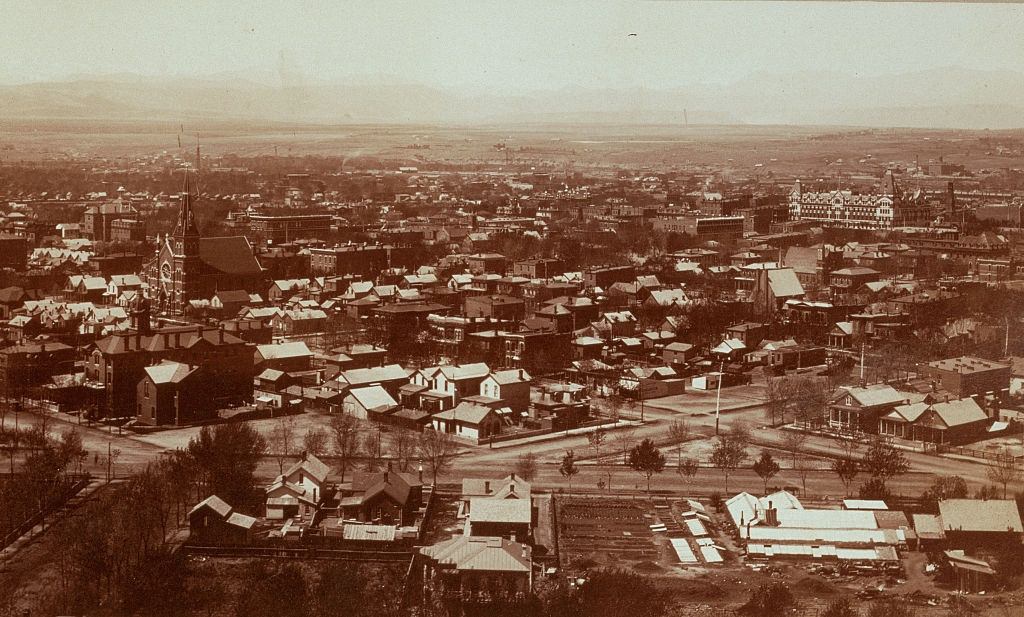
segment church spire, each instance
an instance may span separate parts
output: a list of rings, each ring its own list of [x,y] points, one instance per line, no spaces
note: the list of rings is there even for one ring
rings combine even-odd
[[[199,233],[194,214],[192,202],[192,186],[188,167],[185,170],[184,186],[181,196],[181,202],[178,220],[174,233],[175,237],[193,236],[198,237]]]

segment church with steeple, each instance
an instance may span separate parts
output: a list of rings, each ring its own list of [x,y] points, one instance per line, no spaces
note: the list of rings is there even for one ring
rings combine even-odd
[[[192,301],[209,299],[219,291],[244,290],[250,293],[265,293],[267,284],[266,278],[254,254],[253,248],[245,236],[201,237],[195,214],[195,202],[198,198],[194,191],[191,175],[186,168],[176,226],[171,234],[158,239],[157,251],[153,260],[146,265],[144,273],[149,286],[149,296],[153,310],[165,314],[183,314]]]

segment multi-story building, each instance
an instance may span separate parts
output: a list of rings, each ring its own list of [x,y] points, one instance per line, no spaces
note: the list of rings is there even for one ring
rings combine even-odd
[[[0,268],[9,268],[19,271],[26,269],[28,253],[28,240],[24,237],[14,235],[5,233],[0,233]]]
[[[890,229],[896,227],[926,224],[932,219],[932,210],[921,191],[911,193],[900,188],[890,170],[887,175],[881,192],[869,193],[856,193],[851,190],[809,191],[803,189],[798,179],[790,196],[789,204],[791,220],[812,221],[823,226],[854,229]]]
[[[285,243],[300,239],[327,239],[331,233],[332,215],[328,213],[320,214],[254,214],[248,216],[250,231],[264,239],[276,243]]]
[[[381,271],[391,266],[393,247],[388,245],[348,244],[349,245],[310,249],[310,271],[315,276],[324,276],[355,275],[374,277]]]
[[[122,218],[111,221],[110,230],[110,241],[117,243],[139,243],[146,241],[146,229],[144,221],[133,219]]]
[[[935,361],[921,366],[921,373],[938,382],[942,389],[958,397],[989,395],[999,396],[1008,393],[1012,369],[1010,365],[974,357],[965,356]]]
[[[84,214],[81,229],[83,236],[97,242],[109,242],[112,238],[112,225],[114,221],[120,219],[133,218],[137,213],[136,209],[128,202],[119,200],[92,206],[87,209]]]
[[[121,417],[140,414],[142,410],[137,401],[138,385],[145,376],[145,368],[167,359],[204,370],[203,386],[205,395],[214,406],[252,401],[253,390],[255,346],[219,328],[199,325],[150,330],[148,323],[148,308],[134,310],[135,328],[114,333],[95,342],[90,348],[85,365],[86,379],[105,390],[105,414]],[[151,417],[142,420],[153,422]]]
[[[666,233],[673,233],[690,235],[702,240],[715,240],[741,238],[745,230],[745,218],[741,216],[719,216],[703,214],[685,214],[677,216],[655,218],[652,222],[654,229]]]

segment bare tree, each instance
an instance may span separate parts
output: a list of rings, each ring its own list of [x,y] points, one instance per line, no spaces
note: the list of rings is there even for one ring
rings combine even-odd
[[[736,470],[746,457],[745,449],[747,441],[742,434],[722,433],[719,437],[712,451],[711,458],[711,464],[723,471],[725,478],[725,491],[728,492],[728,481],[730,473]]]
[[[458,451],[458,445],[450,434],[430,429],[426,429],[421,433],[418,445],[418,453],[426,462],[432,474],[432,484],[436,485],[438,476],[444,473],[451,465]]]
[[[668,426],[668,433],[671,442],[676,444],[677,460],[677,468],[682,466],[682,444],[689,439],[691,432],[689,424],[684,420],[675,420]]]
[[[572,478],[579,473],[579,469],[575,464],[575,456],[573,450],[567,450],[562,459],[559,469],[560,474],[567,479],[569,486],[569,493],[571,496]]]
[[[793,395],[795,397],[794,404],[795,420],[805,426],[819,426],[823,420],[830,393],[825,379],[810,377],[805,377],[799,381],[795,388]]]
[[[527,452],[518,456],[515,471],[517,475],[528,481],[532,481],[536,475],[537,469],[537,459],[535,454],[531,452]]]
[[[804,457],[794,457],[793,469],[801,480],[802,492],[801,497],[807,494],[806,485],[806,481],[809,474],[812,469],[811,460]]]
[[[326,453],[330,439],[329,433],[324,428],[310,428],[305,434],[303,438],[303,450],[308,453],[319,457]]]
[[[988,467],[987,472],[988,479],[993,482],[1002,486],[1003,499],[1007,499],[1007,487],[1020,481],[1021,475],[1021,470],[1016,465],[1013,455],[1004,448],[1002,455],[996,460],[994,465]]]
[[[340,462],[341,482],[345,481],[346,471],[351,461],[358,455],[360,446],[359,433],[359,421],[354,417],[347,414],[334,415],[331,421],[331,427],[334,434],[334,450]]]
[[[600,426],[586,436],[590,445],[594,449],[595,455],[595,459],[600,459],[600,449],[607,437],[607,432]]]
[[[679,460],[676,471],[681,476],[688,479],[693,478],[699,470],[700,466],[698,460],[694,458],[685,458]]]
[[[392,433],[390,441],[390,453],[392,457],[397,462],[399,470],[403,472],[408,471],[409,466],[416,453],[417,445],[416,435],[412,431],[402,428],[398,428]]]
[[[795,383],[787,377],[778,377],[773,379],[769,377],[767,384],[765,410],[770,424],[774,426],[778,423],[785,424],[786,420],[786,414],[793,405],[797,388]]]
[[[849,458],[839,458],[832,461],[831,469],[840,479],[844,485],[845,491],[845,495],[849,497],[851,484],[860,471],[860,467],[856,459]]]
[[[293,419],[288,416],[282,416],[276,422],[271,432],[270,439],[270,444],[273,450],[273,454],[279,464],[279,473],[283,474],[285,461],[292,456],[295,438],[295,431]]]
[[[808,435],[800,430],[782,430],[781,437],[783,447],[792,453],[793,466],[795,469],[797,459],[805,442],[807,441]]]
[[[613,434],[613,443],[616,451],[621,451],[623,458],[623,465],[628,464],[628,453],[636,441],[635,433],[635,429],[631,428],[626,428]]]
[[[381,437],[379,432],[375,434],[371,432],[364,435],[362,448],[366,457],[365,464],[366,471],[376,471],[380,468],[380,464],[382,459],[381,442]]]

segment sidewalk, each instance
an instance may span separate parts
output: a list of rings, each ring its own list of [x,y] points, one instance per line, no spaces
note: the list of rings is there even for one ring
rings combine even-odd
[[[638,420],[625,420],[621,419],[612,424],[606,424],[595,426],[572,429],[531,436],[520,439],[512,439],[505,441],[492,444],[489,449],[500,449],[504,447],[520,446],[526,444],[563,438],[567,436],[583,435],[594,432],[598,430],[612,430],[627,427],[644,425]],[[480,446],[481,449],[487,449],[485,446]]]
[[[36,525],[14,541],[0,552],[0,563],[5,562],[38,537],[50,529],[63,517],[81,505],[99,490],[108,484],[100,478],[93,478],[83,489],[46,517],[46,524],[45,529],[42,523]],[[115,479],[111,484],[124,481]]]

